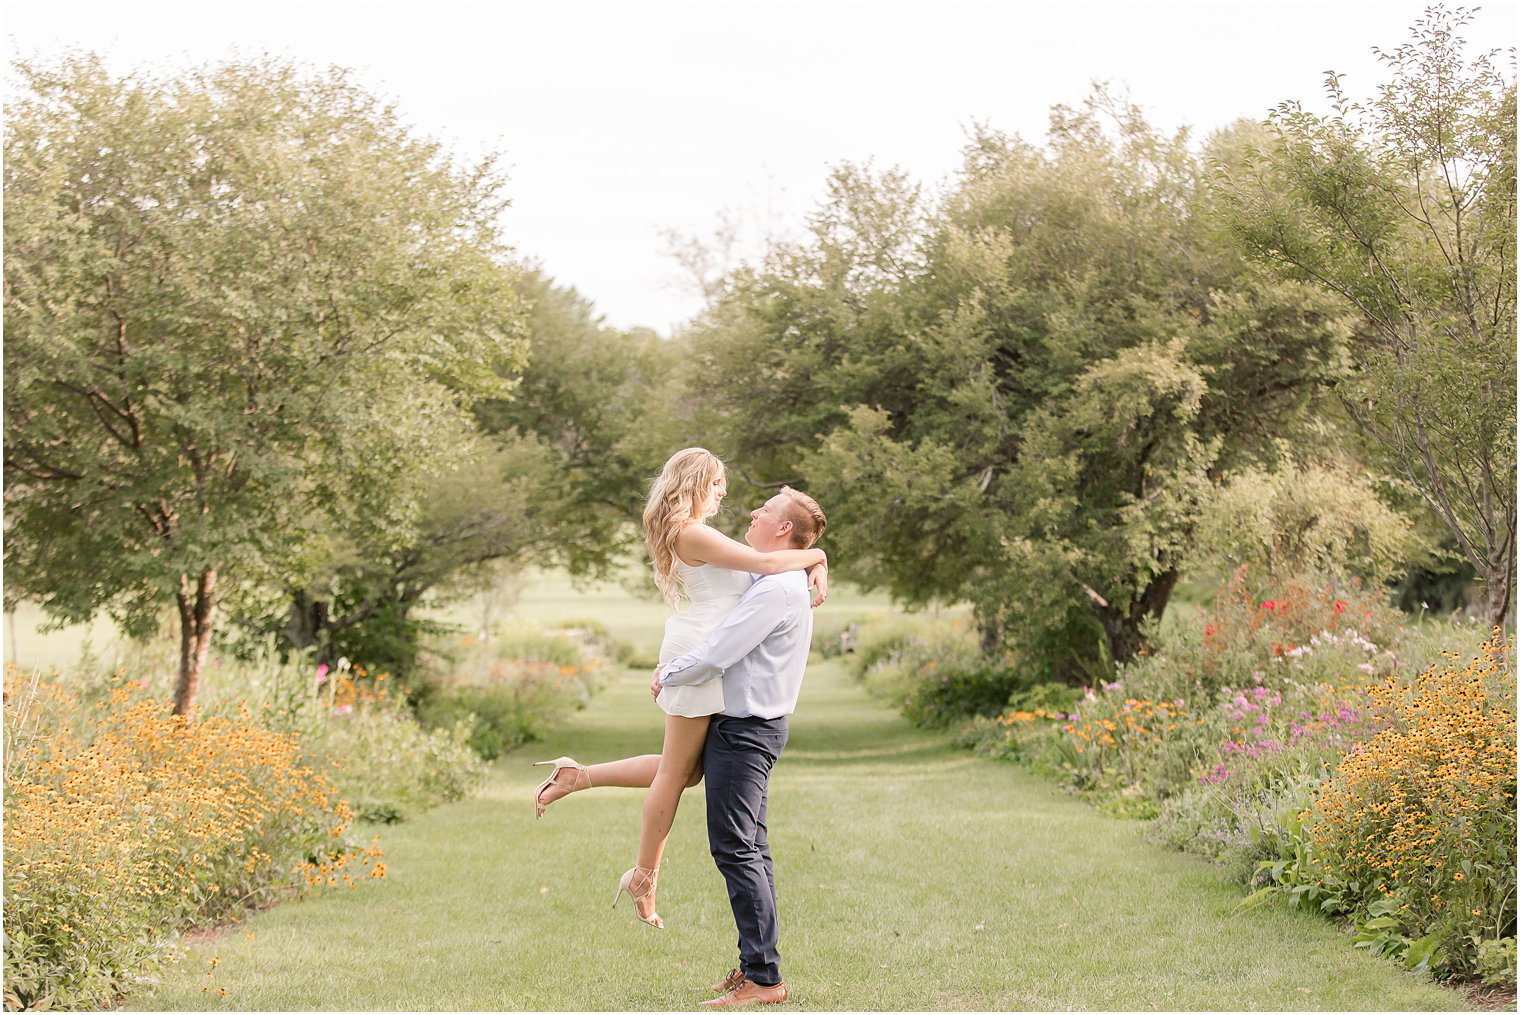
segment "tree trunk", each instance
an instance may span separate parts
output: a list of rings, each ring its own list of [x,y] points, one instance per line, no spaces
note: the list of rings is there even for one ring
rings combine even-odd
[[[305,589],[292,592],[290,611],[285,633],[286,647],[299,653],[313,647],[318,648],[316,662],[331,662],[327,659],[329,639],[325,636],[331,622],[331,606],[327,600],[318,599]]]
[[[1108,639],[1113,661],[1116,665],[1128,662],[1151,647],[1141,631],[1141,624],[1148,619],[1160,619],[1180,576],[1175,569],[1158,576],[1128,603],[1094,604],[1094,609]]]
[[[192,589],[190,575],[180,575],[180,589],[176,596],[181,622],[181,657],[173,713],[188,716],[195,706],[201,679],[209,650],[217,573],[213,568],[201,572]]]
[[[982,654],[990,657],[1001,647],[1003,639],[1003,626],[1000,618],[994,609],[976,608],[974,612],[974,620],[978,627],[980,647]]]
[[[1515,579],[1513,561],[1506,561],[1490,569],[1485,578],[1485,619],[1490,627],[1503,627],[1506,620],[1513,594],[1513,588]]]
[[[1148,646],[1139,629],[1138,624],[1129,610],[1098,607],[1096,613],[1106,635],[1114,662],[1119,665],[1132,659]]]

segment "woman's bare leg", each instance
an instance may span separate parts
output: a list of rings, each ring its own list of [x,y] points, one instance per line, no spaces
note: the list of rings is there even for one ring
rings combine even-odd
[[[596,787],[646,788],[652,785],[659,766],[660,754],[646,754],[588,766],[587,771],[590,785]]]
[[[586,766],[584,771],[567,769],[552,783],[543,790],[540,799],[545,806],[573,792],[594,787],[650,788],[653,784],[660,766],[661,755],[647,754]],[[695,767],[685,786],[697,785],[701,778],[700,757],[701,749],[699,740]]]
[[[657,770],[644,802],[637,865],[645,871],[657,872],[660,865],[682,792],[700,781],[703,749],[710,717],[687,717],[667,715],[664,743]],[[653,875],[637,879],[641,882],[635,886],[635,903],[644,917],[649,918],[655,911],[655,888]]]

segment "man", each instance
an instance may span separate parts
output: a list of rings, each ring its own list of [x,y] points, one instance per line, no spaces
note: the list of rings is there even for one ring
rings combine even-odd
[[[789,736],[786,716],[794,712],[811,643],[812,625],[807,578],[800,570],[757,578],[726,620],[699,647],[656,670],[651,689],[657,698],[661,688],[722,679],[724,710],[711,718],[703,753],[710,850],[725,880],[739,936],[740,965],[713,988],[723,994],[703,1006],[724,1007],[784,1002],[789,997],[779,969],[779,932],[772,862],[767,839],[766,811],[769,775]],[[815,500],[787,486],[753,512],[745,540],[758,551],[811,547],[827,523]]]

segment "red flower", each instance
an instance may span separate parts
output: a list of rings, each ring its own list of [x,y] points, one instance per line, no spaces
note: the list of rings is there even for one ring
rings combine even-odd
[[[1204,632],[1205,636],[1208,637],[1213,636],[1217,629],[1216,625],[1207,625]]]
[[[1336,601],[1333,607],[1336,614],[1342,613],[1348,604],[1344,601]]]
[[[1261,603],[1261,607],[1269,611],[1272,611],[1276,609],[1278,605],[1276,601],[1268,600]]]

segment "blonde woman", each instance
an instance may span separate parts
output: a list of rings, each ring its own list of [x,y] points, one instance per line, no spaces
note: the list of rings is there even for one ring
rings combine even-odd
[[[788,549],[764,553],[728,537],[705,523],[717,512],[727,492],[726,471],[721,460],[703,448],[689,448],[672,455],[653,484],[643,514],[643,527],[658,586],[670,611],[659,655],[661,665],[697,647],[729,614],[755,576],[807,569],[814,592],[814,607],[826,598],[827,578],[826,556],[819,549]],[[662,753],[585,766],[568,757],[538,764],[555,766],[552,775],[539,785],[534,802],[539,817],[552,802],[575,791],[594,787],[649,787],[644,805],[637,863],[621,877],[614,905],[625,890],[632,897],[638,919],[659,929],[664,927],[655,907],[656,876],[682,792],[702,779],[702,752],[710,716],[723,710],[721,680],[697,685],[664,688],[657,700],[666,715]],[[682,597],[690,603],[686,610],[679,609]]]

